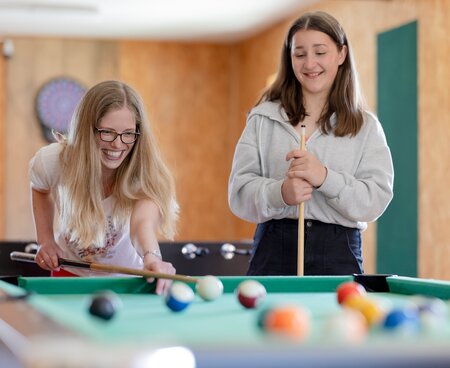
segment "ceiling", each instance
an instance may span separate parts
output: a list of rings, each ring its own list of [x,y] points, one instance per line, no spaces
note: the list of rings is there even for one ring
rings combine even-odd
[[[143,39],[230,42],[239,41],[255,34],[286,18],[300,14],[301,9],[320,0],[8,0],[0,0],[0,39],[19,35],[71,37]]]

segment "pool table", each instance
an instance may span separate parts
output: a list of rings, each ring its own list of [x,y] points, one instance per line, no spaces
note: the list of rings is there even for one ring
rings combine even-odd
[[[244,366],[267,367],[361,367],[450,367],[450,316],[446,317],[436,330],[426,333],[406,334],[390,333],[374,328],[363,342],[358,344],[345,344],[335,339],[330,339],[326,324],[327,318],[342,309],[336,300],[335,289],[343,282],[353,280],[354,276],[308,276],[304,277],[252,277],[264,285],[268,294],[260,308],[247,310],[239,304],[234,292],[238,284],[248,277],[221,277],[224,287],[224,295],[212,302],[206,302],[197,297],[185,311],[174,313],[166,307],[162,297],[154,294],[155,284],[138,277],[110,278],[78,278],[18,277],[17,286],[0,280],[0,337],[20,360],[20,364],[27,367],[60,367],[62,358],[66,367],[94,366],[99,367],[140,367],[135,361],[137,357],[164,352],[172,359],[179,358],[176,367],[239,367]],[[373,291],[369,295],[384,305],[401,306],[409,302],[412,295],[427,295],[437,297],[448,303],[450,296],[450,282],[393,276],[381,276],[363,277],[359,276],[358,282],[367,282],[366,288]],[[264,307],[284,304],[299,305],[311,310],[312,331],[306,341],[296,342],[263,333],[258,326],[258,317]],[[122,305],[112,320],[106,322],[88,314],[88,303],[93,293],[110,289],[120,295]],[[160,366],[172,366],[171,362]],[[40,361],[42,365],[32,365]]]

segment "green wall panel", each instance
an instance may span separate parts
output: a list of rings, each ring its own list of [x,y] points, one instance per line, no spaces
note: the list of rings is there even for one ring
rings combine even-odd
[[[378,116],[384,128],[392,154],[395,172],[394,181],[394,197],[387,210],[377,222],[377,246],[376,269],[378,273],[390,273],[407,276],[417,276],[418,203],[418,150],[417,93],[417,22],[413,22],[392,30],[379,34],[377,38],[377,76],[378,80],[377,93]]]

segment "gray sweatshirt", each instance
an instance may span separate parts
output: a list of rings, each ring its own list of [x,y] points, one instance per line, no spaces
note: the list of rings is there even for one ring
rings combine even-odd
[[[381,125],[373,114],[365,111],[363,127],[355,137],[337,137],[332,134],[324,135],[317,129],[306,142],[306,149],[315,155],[327,169],[327,176],[323,184],[314,190],[311,199],[305,203],[305,219],[312,219],[362,230],[366,229],[367,222],[376,220],[385,210],[393,196],[393,166],[390,151]],[[230,208],[235,215],[249,222],[260,223],[273,219],[298,218],[298,206],[289,206],[282,200],[281,187],[290,164],[285,158],[288,152],[300,148],[300,138],[296,130],[288,121],[287,115],[278,102],[264,102],[253,109],[248,116],[246,126],[236,146],[231,173],[229,180],[228,197]],[[330,122],[333,127],[336,121],[333,115]]]

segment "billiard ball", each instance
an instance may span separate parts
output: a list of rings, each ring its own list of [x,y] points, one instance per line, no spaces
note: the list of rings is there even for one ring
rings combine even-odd
[[[405,331],[410,332],[418,331],[420,325],[419,320],[418,310],[414,308],[406,307],[404,308],[395,308],[388,312],[382,324],[383,328],[387,330],[397,330],[401,329]]]
[[[421,329],[425,332],[432,332],[441,329],[443,324],[447,318],[448,314],[448,308],[445,302],[439,298],[431,297],[419,296],[415,296],[410,299],[409,303],[417,309],[419,316]]]
[[[165,302],[168,308],[175,312],[179,312],[187,308],[193,301],[195,296],[193,291],[191,287],[184,283],[180,282],[173,282],[170,287],[165,297]]]
[[[258,323],[266,333],[276,336],[285,337],[297,341],[302,341],[309,335],[310,329],[310,312],[305,308],[298,306],[293,306],[287,305],[285,306],[278,306],[262,312],[263,313],[259,319]]]
[[[240,283],[236,291],[238,300],[241,305],[248,309],[255,308],[265,299],[267,293],[265,287],[259,282],[255,280],[245,280]]]
[[[337,291],[337,300],[339,304],[343,304],[347,298],[351,295],[365,295],[366,291],[364,287],[360,284],[356,282],[352,281],[348,281],[343,283],[338,286]]]
[[[273,307],[265,307],[258,315],[257,320],[257,324],[258,328],[264,331],[265,331],[266,325],[266,318],[268,314],[272,311]]]
[[[369,327],[379,323],[383,319],[385,315],[385,310],[380,302],[374,300],[364,295],[353,294],[347,297],[342,305],[346,308],[361,312],[365,318]]]
[[[368,325],[365,318],[361,312],[349,309],[343,309],[336,313],[335,313],[326,318],[324,326],[323,336],[329,341],[334,343],[353,344],[362,342],[368,336]]]
[[[98,318],[102,319],[106,321],[112,319],[121,306],[121,302],[119,297],[114,293],[109,291],[105,292],[98,293],[93,296],[90,301],[89,308],[89,313],[94,316]]]
[[[448,314],[448,308],[445,302],[439,298],[433,297],[419,296],[419,295],[411,298],[409,301],[412,305],[416,306],[420,314],[431,314],[437,317],[445,319]]]
[[[215,276],[208,275],[203,277],[202,277],[197,281],[196,286],[196,290],[199,295],[203,300],[208,301],[212,301],[216,299],[222,295],[223,291],[223,285],[221,281]]]

